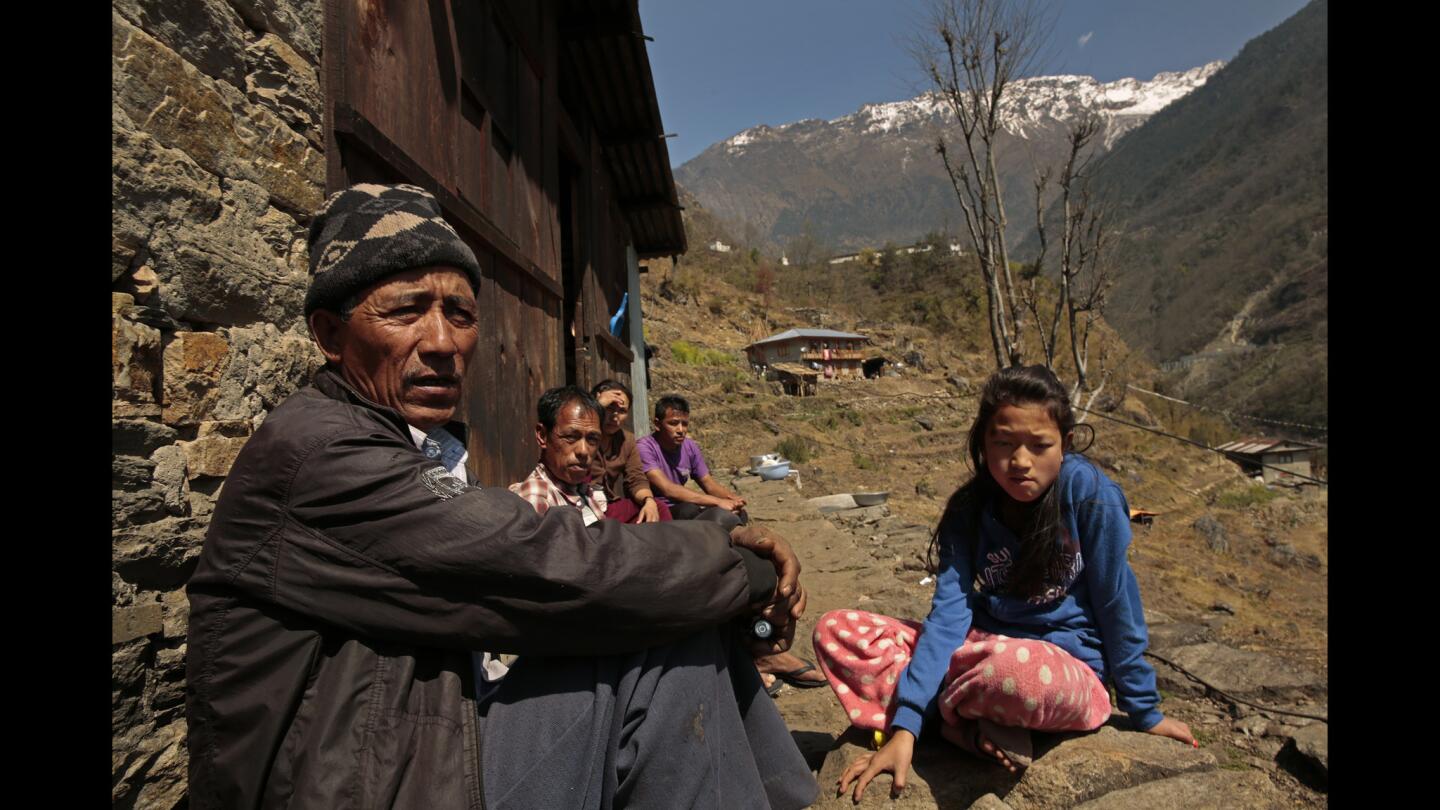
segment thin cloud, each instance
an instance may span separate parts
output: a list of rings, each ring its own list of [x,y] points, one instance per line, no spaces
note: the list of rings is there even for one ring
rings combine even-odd
[[[1078,46],[1081,48],[1085,48],[1095,32],[1091,31],[1084,34],[1078,38]]]

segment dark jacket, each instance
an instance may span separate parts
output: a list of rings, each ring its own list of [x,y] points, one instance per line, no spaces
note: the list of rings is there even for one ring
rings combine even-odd
[[[473,808],[482,806],[472,651],[529,654],[601,654],[631,651],[672,640],[737,615],[773,590],[774,572],[741,557],[715,525],[702,522],[628,526],[605,520],[587,530],[575,510],[551,510],[544,516],[504,488],[465,487],[415,448],[400,414],[365,400],[328,369],[274,410],[243,449],[223,487],[188,591],[191,607],[187,663],[191,806],[196,808],[357,807]]]

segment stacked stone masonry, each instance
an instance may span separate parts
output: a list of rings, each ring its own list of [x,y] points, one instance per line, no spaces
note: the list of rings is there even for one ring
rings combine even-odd
[[[323,9],[319,0],[112,0],[112,802],[115,807],[173,808],[186,801],[184,671],[187,601],[183,587],[195,564],[215,499],[240,448],[274,406],[304,383],[321,362],[302,321],[308,217],[324,198],[324,163],[319,69]]]

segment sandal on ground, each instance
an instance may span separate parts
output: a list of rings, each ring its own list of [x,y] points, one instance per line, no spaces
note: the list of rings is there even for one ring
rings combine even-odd
[[[772,673],[777,679],[797,688],[803,689],[820,687],[829,685],[828,680],[809,680],[798,677],[804,674],[816,670],[815,664],[806,662],[804,666],[791,671]]]
[[[769,695],[772,699],[778,696],[785,684],[777,677],[769,686],[765,686],[764,689],[767,695]]]

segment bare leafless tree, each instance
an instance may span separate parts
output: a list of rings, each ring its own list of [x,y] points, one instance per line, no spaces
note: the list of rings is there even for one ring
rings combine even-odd
[[[1034,322],[1046,367],[1053,370],[1060,328],[1060,318],[1063,307],[1063,300],[1057,295],[1050,309],[1048,323],[1044,313],[1041,277],[1049,247],[1044,214],[1044,203],[1051,174],[1050,167],[1036,169],[1034,181],[1035,216],[1039,251],[1033,263],[1026,269],[1026,284],[1020,289],[1023,301]]]
[[[1108,380],[1103,350],[1097,357],[1097,366],[1092,374],[1089,350],[1093,328],[1102,314],[1113,279],[1106,257],[1107,238],[1105,210],[1093,194],[1091,169],[1095,159],[1094,139],[1102,130],[1098,116],[1088,114],[1077,120],[1069,129],[1069,149],[1060,180],[1062,238],[1059,273],[1060,293],[1055,314],[1064,309],[1076,379],[1071,393],[1072,403],[1079,405],[1082,395],[1088,395],[1086,407],[1098,396]]]
[[[1050,4],[1036,0],[933,0],[924,30],[914,43],[913,51],[933,89],[949,107],[957,122],[953,143],[944,135],[937,136],[935,150],[941,157],[962,211],[986,289],[991,336],[997,367],[1022,364],[1025,309],[1010,268],[1006,233],[1007,221],[997,167],[996,142],[1004,122],[1008,87],[1031,72],[1051,30]]]

